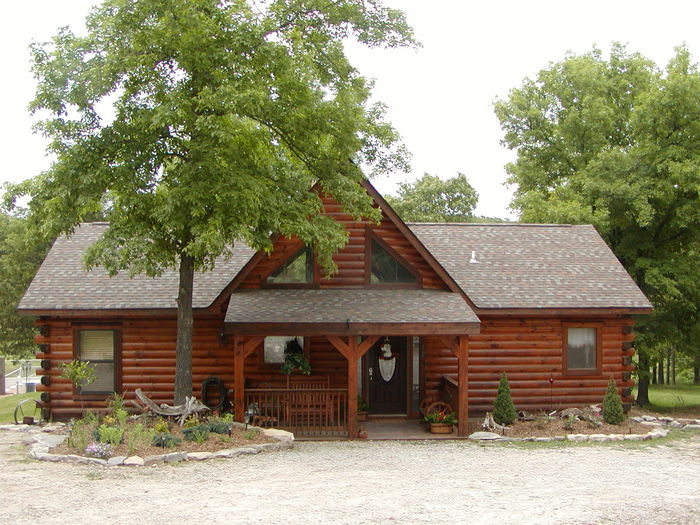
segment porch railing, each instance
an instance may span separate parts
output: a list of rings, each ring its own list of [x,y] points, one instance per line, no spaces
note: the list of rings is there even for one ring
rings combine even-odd
[[[443,375],[440,382],[439,391],[440,399],[445,402],[450,404],[455,412],[459,414],[459,407],[458,382],[454,378]]]
[[[245,389],[245,403],[247,407],[253,404],[257,404],[258,414],[253,422],[261,426],[282,428],[301,436],[347,436],[347,389]]]

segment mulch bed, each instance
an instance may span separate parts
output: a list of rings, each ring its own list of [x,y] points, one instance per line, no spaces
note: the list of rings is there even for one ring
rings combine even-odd
[[[112,456],[138,456],[142,457],[165,454],[175,452],[215,452],[220,450],[244,447],[256,444],[275,443],[274,439],[267,437],[262,433],[251,429],[245,430],[234,427],[230,436],[223,434],[209,433],[208,440],[200,444],[185,440],[180,428],[176,425],[172,425],[171,433],[182,440],[180,444],[174,447],[158,447],[152,445],[129,451],[126,444],[122,444],[114,448]],[[65,443],[49,450],[53,454],[62,454],[67,455],[72,454],[85,455],[84,451],[79,451],[69,446]]]
[[[568,434],[645,434],[650,431],[653,427],[634,422],[629,419],[619,425],[612,425],[604,423],[600,427],[592,425],[586,421],[581,421],[575,422],[571,430],[565,428],[566,419],[558,417],[557,418],[544,424],[537,421],[520,421],[511,425],[512,429],[505,432],[505,437],[549,437],[560,436]]]

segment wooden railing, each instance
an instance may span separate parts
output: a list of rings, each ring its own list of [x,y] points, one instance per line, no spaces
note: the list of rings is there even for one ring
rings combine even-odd
[[[253,423],[262,426],[281,428],[302,436],[347,436],[347,389],[246,389],[245,394],[245,401],[246,407],[257,404],[258,413]]]
[[[459,405],[458,384],[457,380],[451,377],[443,375],[440,382],[439,391],[440,399],[445,402],[450,404],[455,412],[455,413],[459,413]]]

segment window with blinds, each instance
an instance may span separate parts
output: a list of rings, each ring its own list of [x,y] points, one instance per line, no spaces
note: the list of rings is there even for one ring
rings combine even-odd
[[[81,330],[79,338],[79,345],[80,359],[83,361],[88,361],[95,371],[95,381],[92,383],[81,388],[81,393],[112,393],[115,389],[115,364],[114,360],[115,350],[115,332],[111,330]]]

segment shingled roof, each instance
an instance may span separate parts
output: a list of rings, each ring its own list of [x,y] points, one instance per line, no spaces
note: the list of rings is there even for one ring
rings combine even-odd
[[[268,289],[264,290],[239,290],[231,295],[225,321],[229,323],[347,323],[479,323],[479,319],[458,293],[434,290],[397,289]]]
[[[592,226],[497,224],[409,224],[410,228],[478,308],[488,309],[515,308],[535,309],[550,308],[630,308],[649,309],[651,305]],[[85,272],[82,258],[86,248],[95,242],[109,226],[105,223],[91,223],[80,226],[72,236],[57,239],[17,309],[27,313],[68,310],[157,309],[176,308],[177,271],[168,271],[156,279],[140,275],[130,278],[125,272],[111,278],[100,268]],[[455,293],[424,297],[415,290],[381,291],[398,294],[391,299],[408,310],[390,312],[384,296],[362,289],[346,296],[345,310],[360,316],[360,309],[352,310],[360,295],[367,298],[363,313],[377,319],[387,316],[399,317],[417,315],[422,303],[439,318],[440,309],[457,316],[470,315],[466,310],[456,310]],[[214,271],[195,274],[193,305],[196,309],[208,307],[253,256],[254,250],[238,242],[231,257],[218,260]],[[310,295],[319,305],[328,300],[327,314],[332,317],[337,296],[324,289],[322,294]],[[267,297],[273,303],[287,294],[303,295],[309,291],[293,290],[278,296],[257,291],[260,302]],[[251,296],[236,293],[232,301],[255,301]],[[275,317],[274,306],[264,310],[270,321]],[[479,263],[469,263],[473,250]],[[413,311],[409,304],[412,300],[418,305]],[[291,311],[284,314],[289,317],[297,314]],[[240,312],[241,308],[228,310]]]
[[[72,236],[57,239],[18,306],[18,310],[92,310],[115,309],[164,309],[175,308],[178,289],[178,271],[171,270],[156,278],[139,275],[130,278],[126,272],[122,272],[111,278],[104,269],[95,268],[88,272],[84,269],[83,257],[86,249],[100,238],[108,227],[108,223],[86,223],[77,228]],[[227,259],[221,256],[216,263],[216,271],[195,274],[193,296],[193,308],[207,308],[223,289],[253,255],[254,251],[243,243],[235,245],[233,255]]]
[[[651,308],[650,303],[594,228],[589,225],[535,225],[511,223],[493,224],[477,224],[416,223],[407,225],[479,309],[548,308]],[[473,251],[477,262],[470,262]]]

